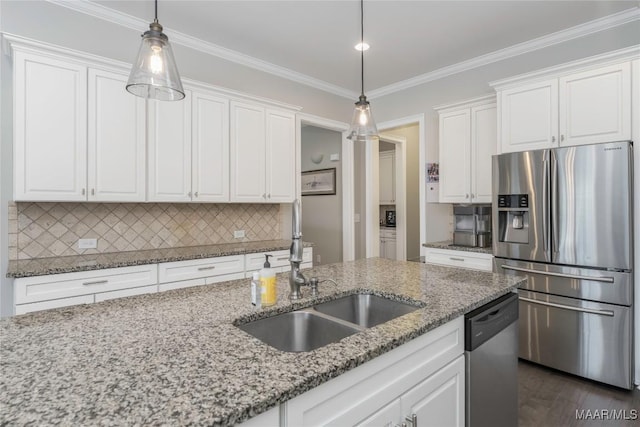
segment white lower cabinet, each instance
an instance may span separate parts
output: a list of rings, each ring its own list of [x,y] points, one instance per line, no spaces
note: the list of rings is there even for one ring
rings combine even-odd
[[[290,250],[278,250],[280,251],[275,251],[255,253],[245,255],[245,277],[252,277],[252,272],[261,270],[265,262],[265,255],[272,255],[269,259],[270,265],[277,273],[290,271]],[[303,249],[303,261],[301,264],[301,269],[312,268],[313,266],[313,250],[310,246]]]
[[[380,228],[380,257],[390,259],[397,260],[397,242],[396,238],[397,234],[395,229],[388,229]]]
[[[285,403],[281,414],[287,415],[280,425],[293,426],[316,425],[394,425],[406,422],[405,417],[417,416],[417,423],[422,426],[463,426],[465,418],[464,407],[464,317],[460,317],[411,341]]]
[[[493,254],[471,252],[434,248],[426,248],[425,253],[425,263],[474,269],[491,272],[493,268]]]
[[[114,293],[129,290],[130,294],[157,292],[157,264],[107,269],[84,272],[79,272],[14,279],[14,297],[16,314],[20,314],[47,309],[94,302],[127,295]],[[136,291],[132,289],[143,288]]]
[[[164,263],[158,265],[159,275],[159,292],[163,291],[215,283],[223,281],[239,279],[244,277],[244,255],[229,256]]]

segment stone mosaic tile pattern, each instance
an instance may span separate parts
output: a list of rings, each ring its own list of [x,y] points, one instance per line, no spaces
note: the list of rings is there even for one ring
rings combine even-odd
[[[477,247],[470,247],[464,246],[454,245],[452,240],[446,240],[446,241],[423,243],[422,246],[431,248],[444,249],[454,250],[479,253],[492,254],[492,247],[481,248]]]
[[[0,425],[99,425],[231,425],[250,418],[327,381],[508,292],[524,282],[524,278],[470,270],[374,258],[339,264],[324,265],[304,272],[310,276],[335,279],[338,284],[321,283],[319,297],[304,299],[292,305],[288,300],[287,273],[278,274],[278,303],[271,309],[255,310],[250,303],[248,280],[241,280],[22,315],[0,321]],[[310,352],[302,353],[281,352],[248,335],[232,324],[239,319],[249,320],[312,305],[356,290],[423,302],[424,308]]]
[[[234,230],[245,230],[245,241],[280,239],[279,220],[280,204],[198,204],[184,203],[180,204],[164,203],[51,203],[19,202],[14,205],[15,209],[13,218],[10,205],[10,238],[15,245],[12,254],[10,245],[10,259],[24,259],[156,249],[237,242],[233,235]],[[79,238],[98,238],[97,249],[79,249],[77,243]]]
[[[149,264],[218,257],[224,256],[290,249],[291,240],[267,240],[265,241],[243,242],[201,246],[183,247],[142,251],[118,252],[102,254],[44,258],[38,258],[26,260],[15,260],[9,261],[7,273],[7,277],[16,278],[85,271]],[[312,247],[312,243],[304,242],[303,247]]]

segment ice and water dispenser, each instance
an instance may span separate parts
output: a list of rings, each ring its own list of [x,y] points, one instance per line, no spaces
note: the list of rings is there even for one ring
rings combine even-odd
[[[498,242],[529,244],[529,239],[530,212],[529,209],[529,194],[500,194],[498,197]]]

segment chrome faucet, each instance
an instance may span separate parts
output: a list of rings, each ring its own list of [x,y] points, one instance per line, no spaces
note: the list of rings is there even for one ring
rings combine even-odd
[[[300,201],[297,199],[293,201],[292,212],[292,243],[290,249],[290,265],[291,265],[289,281],[290,285],[290,289],[289,300],[297,300],[303,297],[299,288],[308,284],[308,282],[304,276],[300,271],[300,265],[303,259],[303,246],[301,228]]]

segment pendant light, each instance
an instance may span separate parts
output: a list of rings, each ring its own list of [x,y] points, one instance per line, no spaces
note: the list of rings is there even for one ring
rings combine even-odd
[[[367,100],[364,94],[364,53],[363,20],[363,0],[361,0],[361,38],[360,42],[361,58],[361,94],[358,101],[355,104],[355,108],[351,125],[348,138],[354,141],[365,141],[369,139],[378,137],[378,132],[370,110],[370,104]]]
[[[155,0],[155,20],[149,25],[150,29],[142,35],[142,42],[126,86],[127,91],[140,97],[165,101],[172,101],[184,99],[185,94],[168,38],[163,32],[163,27],[158,23],[157,14],[157,0]]]

